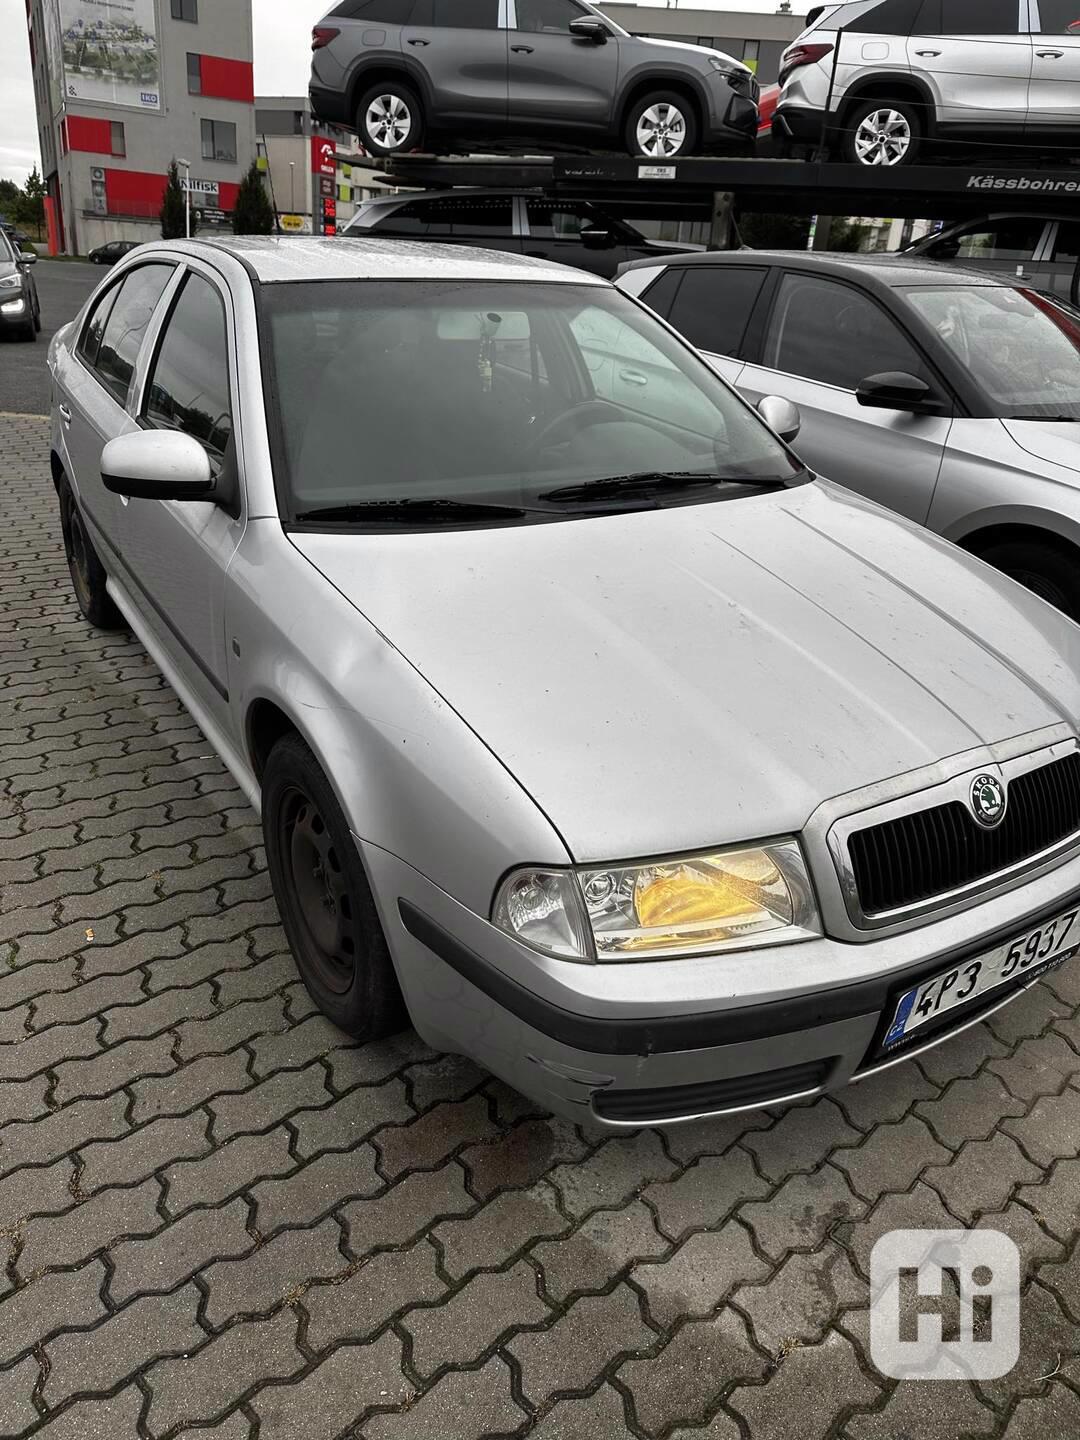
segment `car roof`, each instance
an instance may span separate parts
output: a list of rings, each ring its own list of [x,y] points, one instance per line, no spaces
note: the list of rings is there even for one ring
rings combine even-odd
[[[513,280],[535,282],[608,285],[602,278],[565,266],[516,254],[471,247],[376,237],[253,236],[249,235],[164,243],[158,249],[179,254],[221,251],[235,256],[259,283],[270,284],[304,280],[409,279]]]
[[[972,270],[902,254],[850,254],[841,252],[785,250],[739,250],[741,251],[679,254],[663,262],[664,266],[713,265],[762,265],[810,268],[841,278],[858,278],[864,282],[872,281],[886,289],[928,283],[940,284],[946,276],[949,284],[1009,288],[1028,283],[999,273]],[[653,257],[633,262],[621,272],[642,268],[657,268],[658,260]]]

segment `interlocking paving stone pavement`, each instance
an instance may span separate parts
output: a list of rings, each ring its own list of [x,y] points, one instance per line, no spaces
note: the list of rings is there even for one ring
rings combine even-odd
[[[62,1440],[459,1440],[528,1435],[543,1440],[956,1440],[962,1436],[1033,1440],[1080,1434],[1080,965],[1074,964],[956,1040],[824,1101],[615,1138],[552,1118],[462,1057],[436,1056],[411,1032],[360,1048],[315,1013],[297,980],[269,894],[257,821],[152,663],[129,635],[92,632],[77,615],[61,551],[41,418],[0,416],[0,1072],[0,1438]],[[888,1229],[973,1224],[1003,1229],[1020,1247],[1024,1271],[1022,1360],[1008,1377],[978,1385],[892,1381],[875,1370],[869,1353],[868,1272],[871,1244]]]

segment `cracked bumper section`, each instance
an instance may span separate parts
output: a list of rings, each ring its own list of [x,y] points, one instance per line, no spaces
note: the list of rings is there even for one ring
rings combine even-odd
[[[572,1120],[614,1130],[753,1109],[835,1089],[948,1038],[1023,992],[1009,987],[976,1012],[958,1010],[948,1027],[897,1055],[883,1055],[877,1046],[899,990],[1038,921],[1080,892],[1080,859],[967,913],[897,936],[853,946],[826,939],[731,956],[623,965],[583,965],[541,958],[467,909],[400,860],[366,844],[361,846],[413,1022],[423,1038],[435,1048],[469,1055],[530,1098]],[[823,965],[831,974],[818,988],[792,994],[799,975],[821,974]],[[757,995],[732,993],[732,969],[757,988]]]

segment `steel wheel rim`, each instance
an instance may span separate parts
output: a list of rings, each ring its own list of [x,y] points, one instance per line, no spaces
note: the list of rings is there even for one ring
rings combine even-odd
[[[677,107],[666,102],[659,102],[648,107],[639,117],[636,128],[637,144],[642,153],[653,158],[669,158],[679,153],[686,142],[686,118]]]
[[[910,122],[902,113],[891,108],[885,107],[866,114],[856,129],[854,145],[856,156],[860,164],[891,166],[901,163],[910,150],[913,136]]]
[[[390,150],[399,148],[410,133],[412,126],[411,110],[399,94],[388,93],[374,98],[368,106],[365,123],[370,138],[383,148]]]
[[[296,787],[290,787],[282,801],[279,823],[280,850],[285,861],[292,911],[306,939],[305,952],[314,965],[320,983],[337,995],[347,992],[354,980],[357,951],[356,927],[344,869],[322,815],[310,797]]]
[[[85,610],[90,604],[90,584],[88,542],[77,509],[72,505],[69,521],[69,568],[77,597]]]

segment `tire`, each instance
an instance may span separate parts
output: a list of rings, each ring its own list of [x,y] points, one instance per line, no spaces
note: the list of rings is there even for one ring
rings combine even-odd
[[[33,319],[35,334],[40,334],[42,328],[40,312],[40,306],[35,307]]]
[[[383,157],[399,155],[419,148],[423,138],[424,122],[421,101],[414,89],[406,83],[392,79],[370,87],[361,97],[356,113],[356,128],[362,145],[372,156]]]
[[[657,90],[646,93],[633,103],[627,115],[624,134],[625,146],[630,155],[661,163],[695,154],[698,143],[698,126],[693,107],[688,100],[676,92]],[[654,137],[651,149],[645,133],[650,131]],[[658,127],[665,132],[666,138],[659,138]]]
[[[1065,550],[1033,540],[1015,540],[995,544],[977,552],[981,559],[1008,575],[1075,621],[1080,621],[1080,559]]]
[[[70,486],[63,480],[58,491],[64,547],[76,601],[84,617],[94,627],[104,630],[118,630],[126,627],[126,622],[106,589],[107,576],[92,543]]]
[[[856,103],[846,114],[840,145],[842,158],[847,162],[867,166],[897,166],[913,164],[917,160],[923,139],[924,124],[919,107],[908,101],[868,99]]]
[[[398,1031],[407,1023],[405,1007],[359,852],[334,792],[307,744],[292,732],[279,739],[270,753],[263,777],[263,827],[268,866],[284,929],[303,981],[319,1009],[340,1028],[364,1042]]]

